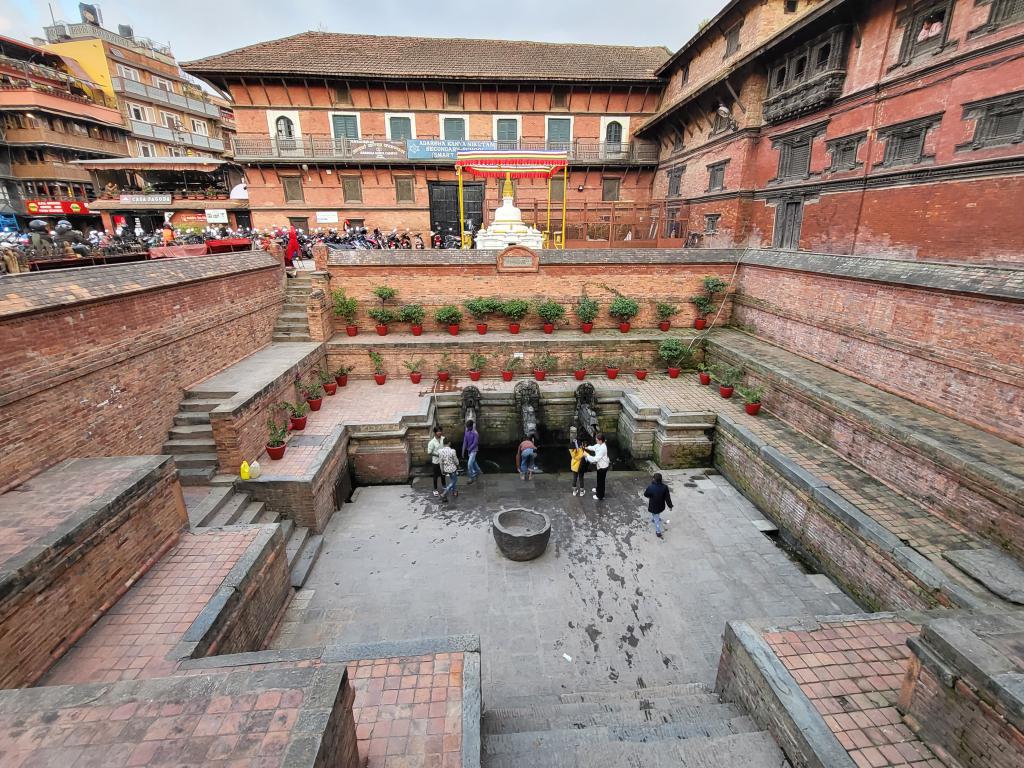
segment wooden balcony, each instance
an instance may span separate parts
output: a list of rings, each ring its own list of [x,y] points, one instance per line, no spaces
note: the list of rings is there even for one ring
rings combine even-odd
[[[11,171],[14,178],[29,180],[48,180],[71,182],[90,183],[90,173],[85,169],[78,166],[61,163],[16,163],[11,164]]]
[[[125,125],[124,119],[118,109],[104,105],[96,101],[52,88],[47,89],[20,85],[8,86],[0,86],[0,109],[15,109],[20,108],[29,111],[37,110],[68,117],[120,127]]]
[[[127,144],[123,138],[118,141],[111,141],[68,131],[63,132],[41,127],[15,128],[6,130],[6,142],[12,145],[47,145],[61,147],[113,156],[124,156],[128,154]]]

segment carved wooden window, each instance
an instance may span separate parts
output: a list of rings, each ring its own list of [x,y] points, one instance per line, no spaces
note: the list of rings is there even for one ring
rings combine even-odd
[[[682,168],[669,170],[667,175],[668,179],[668,188],[667,197],[679,197],[681,193],[681,183],[683,172]]]
[[[564,88],[556,88],[552,91],[551,100],[551,107],[554,109],[568,109],[569,99],[568,91]]]
[[[704,216],[705,221],[704,234],[716,234],[718,231],[721,214],[708,214]]]
[[[1024,20],[1024,0],[993,0],[988,25],[995,27]]]
[[[282,176],[281,181],[284,194],[284,198],[286,202],[304,202],[304,192],[301,177],[297,176]]]
[[[413,177],[395,177],[394,182],[395,182],[396,200],[397,203],[415,203],[415,187]]]
[[[878,131],[878,139],[886,141],[884,158],[879,167],[890,167],[917,164],[932,157],[925,154],[925,142],[929,130],[940,122],[942,115],[938,114],[883,128]]]
[[[833,172],[851,170],[860,166],[857,157],[860,146],[866,138],[866,133],[863,132],[859,134],[842,137],[826,142],[826,147],[831,156],[831,163],[827,171]]]
[[[681,76],[681,80],[680,84],[684,85],[688,82],[689,78],[690,70],[690,63],[686,62],[682,67]]]
[[[979,102],[964,105],[963,119],[973,119],[975,123],[975,133],[969,144],[958,148],[978,149],[991,146],[1002,146],[1021,143],[1024,139],[1024,92],[1018,92]]]
[[[618,201],[620,198],[621,178],[615,177],[602,178],[602,201]]]
[[[742,25],[742,21],[724,32],[726,46],[724,58],[728,58],[740,50],[740,32]]]
[[[359,176],[343,176],[341,180],[343,197],[344,202],[362,202],[363,197],[361,179]]]
[[[716,111],[713,115],[713,119],[710,134],[712,136],[722,133],[730,129],[732,123],[731,118]]]
[[[725,160],[708,166],[709,178],[708,192],[720,191],[725,188],[725,175],[726,167],[729,161]]]
[[[788,14],[795,13],[798,8],[798,0],[785,0],[784,8],[784,12]]]
[[[684,148],[684,139],[683,135],[682,130],[678,130],[674,133],[673,140],[673,151],[676,152],[682,151]]]
[[[454,85],[450,85],[444,87],[445,105],[447,107],[461,107],[463,102],[463,92],[461,86]]]
[[[809,177],[812,140],[812,135],[804,135],[787,141],[781,142],[779,146],[780,156],[777,178],[781,180],[787,179],[805,178]]]
[[[946,46],[953,5],[953,0],[942,0],[938,2],[927,0],[923,2],[919,1],[909,6],[904,15],[905,25],[900,54],[900,63],[905,64],[921,54],[939,52]]]
[[[331,94],[333,102],[338,105],[351,106],[352,104],[351,91],[348,83],[344,82],[334,84],[331,88]]]

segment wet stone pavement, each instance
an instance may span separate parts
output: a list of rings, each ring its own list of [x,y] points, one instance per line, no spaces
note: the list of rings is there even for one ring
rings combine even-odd
[[[649,478],[645,473],[610,473],[607,498],[601,503],[591,499],[591,473],[586,498],[571,497],[569,474],[540,475],[525,483],[515,474],[490,474],[470,487],[460,476],[460,495],[451,505],[442,505],[431,495],[429,479],[406,486],[366,487],[331,520],[326,533],[324,551],[283,622],[274,647],[411,639],[472,632],[481,636],[484,706],[513,704],[521,697],[714,680],[724,623],[729,619],[855,612],[856,605],[842,594],[822,590],[822,577],[811,578],[755,527],[759,512],[712,469],[665,472],[676,504],[664,540],[656,539],[641,491]],[[492,514],[511,507],[526,507],[547,513],[552,519],[551,543],[542,558],[524,563],[508,561],[498,551],[489,528]]]

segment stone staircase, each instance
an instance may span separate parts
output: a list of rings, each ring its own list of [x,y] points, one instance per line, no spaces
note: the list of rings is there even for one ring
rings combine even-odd
[[[277,318],[273,332],[272,340],[276,342],[287,341],[311,341],[306,310],[307,299],[312,288],[312,276],[300,272],[294,277],[288,278],[285,295],[285,302],[281,313]]]
[[[216,474],[218,463],[209,413],[225,399],[206,394],[186,393],[173,420],[168,440],[163,444],[163,453],[173,456],[179,472],[179,479],[182,485],[205,485],[210,483]]]
[[[485,710],[482,723],[483,768],[669,768],[779,768],[790,765],[770,735],[735,705],[723,703],[707,686],[695,682],[625,691],[583,693],[525,699],[512,706]]]

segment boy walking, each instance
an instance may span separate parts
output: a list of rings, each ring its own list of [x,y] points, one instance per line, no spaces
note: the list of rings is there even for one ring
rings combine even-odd
[[[661,515],[665,508],[672,509],[673,505],[669,487],[664,483],[661,473],[655,473],[651,483],[642,494],[649,499],[648,508],[654,523],[656,535],[659,539],[663,538]]]
[[[427,448],[427,452],[431,459],[433,475],[433,496],[439,496],[438,482],[442,477],[442,472],[440,464],[439,451],[445,444],[445,439],[441,428],[438,426],[434,428],[434,436],[428,443]]]
[[[478,476],[482,473],[477,462],[477,456],[479,448],[479,435],[475,428],[474,420],[467,420],[462,447],[462,455],[467,457],[467,466],[468,484],[472,484]]]
[[[454,448],[446,444],[438,451],[439,463],[440,468],[446,479],[446,484],[441,494],[441,501],[447,503],[450,497],[457,497],[458,457]]]

